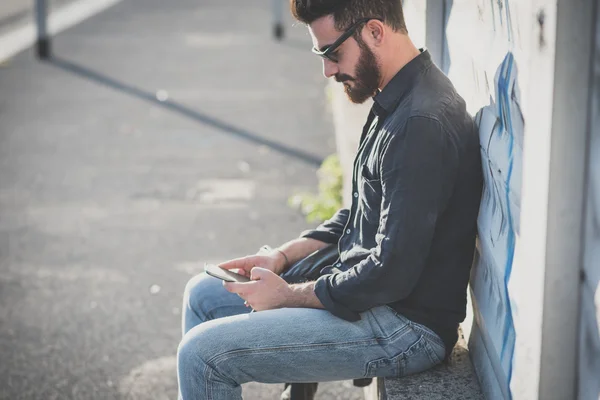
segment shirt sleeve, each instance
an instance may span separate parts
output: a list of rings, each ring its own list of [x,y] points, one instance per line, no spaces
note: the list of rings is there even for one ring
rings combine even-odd
[[[376,245],[367,258],[345,271],[321,276],[315,284],[315,293],[325,308],[337,316],[352,321],[360,318],[358,313],[379,305],[392,303],[406,298],[414,288],[426,264],[438,218],[443,213],[453,188],[458,168],[458,154],[452,140],[444,131],[437,120],[425,117],[411,117],[400,131],[392,135],[383,150],[380,160],[380,174],[382,193],[379,224],[375,236]]]
[[[315,239],[326,243],[337,244],[342,234],[349,217],[349,209],[340,209],[328,220],[324,222],[315,229],[306,231],[301,234],[302,237]]]

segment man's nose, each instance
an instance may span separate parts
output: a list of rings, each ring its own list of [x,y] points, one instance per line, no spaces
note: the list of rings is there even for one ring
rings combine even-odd
[[[331,77],[336,75],[339,71],[337,64],[327,59],[323,59],[323,73],[326,78],[331,78]]]

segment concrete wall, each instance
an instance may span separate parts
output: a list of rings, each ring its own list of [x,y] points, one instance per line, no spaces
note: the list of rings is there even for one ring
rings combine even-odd
[[[577,314],[576,303],[569,300],[576,295],[580,252],[578,227],[581,223],[580,202],[583,191],[578,183],[583,177],[578,165],[586,156],[581,141],[585,137],[587,60],[586,42],[589,21],[584,20],[593,8],[586,1],[484,1],[457,0],[445,2],[446,21],[443,66],[468,103],[470,111],[478,115],[486,182],[486,186],[479,222],[478,252],[471,279],[475,320],[470,342],[471,355],[488,398],[573,398],[569,386],[573,383],[575,336],[570,334]],[[572,67],[576,57],[581,65]]]

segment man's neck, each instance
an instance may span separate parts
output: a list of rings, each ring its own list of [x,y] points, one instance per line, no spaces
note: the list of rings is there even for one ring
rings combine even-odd
[[[402,35],[394,45],[390,54],[393,54],[387,61],[388,66],[383,70],[382,79],[380,90],[383,90],[385,87],[401,69],[420,54],[420,50],[415,46],[407,35]]]

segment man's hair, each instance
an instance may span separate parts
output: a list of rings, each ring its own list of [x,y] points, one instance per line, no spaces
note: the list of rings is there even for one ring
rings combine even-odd
[[[290,0],[291,12],[296,19],[308,25],[320,18],[329,15],[333,15],[334,25],[338,31],[342,31],[350,27],[353,23],[362,18],[377,18],[381,19],[396,32],[407,33],[402,7],[402,0]]]

